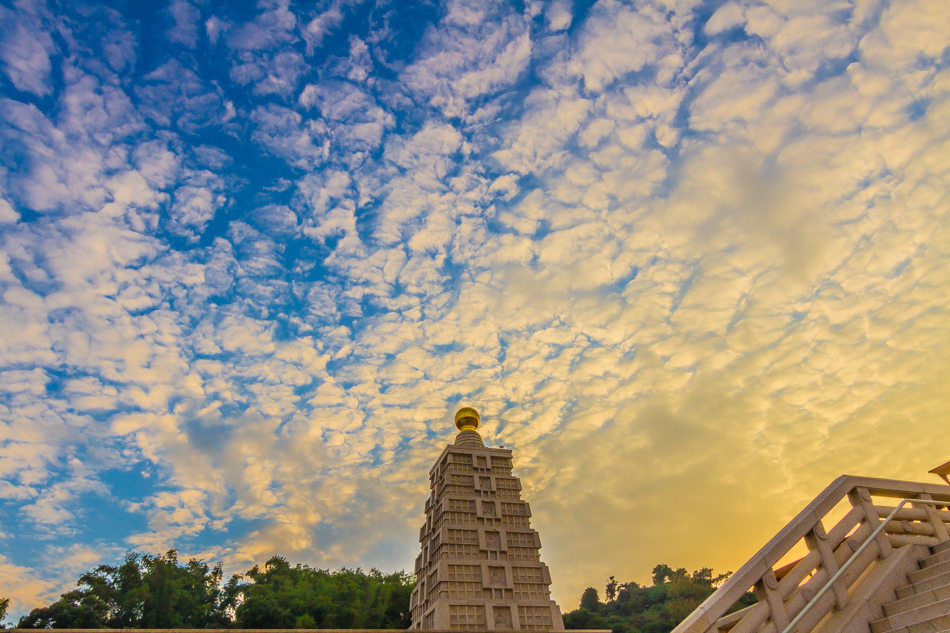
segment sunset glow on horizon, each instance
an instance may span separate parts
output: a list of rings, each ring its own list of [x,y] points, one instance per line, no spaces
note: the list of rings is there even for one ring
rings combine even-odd
[[[240,574],[276,554],[310,567],[413,570],[431,465],[456,433],[452,417],[461,405],[478,409],[485,444],[510,448],[561,609],[575,609],[584,588],[616,580],[648,583],[654,565],[735,571],[839,474],[939,482],[926,471],[950,459],[950,21],[945,0],[598,0],[391,2],[386,0],[95,2],[4,0],[0,5],[0,587],[14,617],[53,601],[85,571],[134,551],[157,554],[173,548]]]

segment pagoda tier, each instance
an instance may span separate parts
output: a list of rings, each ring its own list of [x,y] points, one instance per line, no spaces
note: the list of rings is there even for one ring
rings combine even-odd
[[[551,574],[540,558],[540,538],[530,525],[530,508],[522,498],[520,480],[512,475],[512,452],[506,449],[486,448],[477,432],[478,414],[472,409],[462,409],[455,417],[460,431],[455,444],[445,448],[430,471],[431,492],[425,506],[426,521],[420,532],[421,552],[414,563],[417,584],[411,596],[412,629],[560,631],[564,628],[559,608],[550,597]]]

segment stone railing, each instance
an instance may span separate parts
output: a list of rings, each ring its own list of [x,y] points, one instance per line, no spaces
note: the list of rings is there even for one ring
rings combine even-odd
[[[791,623],[801,614],[793,629],[798,632],[811,631],[830,613],[846,607],[852,599],[850,588],[869,568],[886,560],[905,545],[933,545],[949,539],[947,525],[950,521],[950,512],[942,505],[950,500],[950,487],[940,485],[850,476],[842,476],[836,480],[678,626],[672,633],[785,633]],[[822,521],[844,498],[850,502],[850,510],[829,530]],[[809,552],[800,559],[776,569],[775,565],[802,542]],[[759,602],[742,610],[727,614],[750,589],[755,592]],[[826,591],[825,585],[847,564],[846,568]],[[907,506],[895,511],[900,499],[911,499]],[[883,519],[892,515],[891,521],[875,535]],[[862,547],[869,536],[875,540],[868,546]],[[913,500],[938,502],[925,504]]]

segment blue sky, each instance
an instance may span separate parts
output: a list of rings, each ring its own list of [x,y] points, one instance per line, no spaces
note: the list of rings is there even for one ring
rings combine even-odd
[[[950,457],[950,232],[950,15],[942,0],[546,2],[65,2],[3,1],[0,12],[0,590],[18,614],[57,597],[83,571],[133,550],[157,553],[173,547],[240,572],[274,554],[319,567],[412,568],[431,462],[453,435],[451,416],[460,404],[480,409],[486,441],[513,449],[562,607],[573,609],[583,588],[617,578],[646,581],[654,564],[734,570],[833,478],[842,473],[918,479]]]

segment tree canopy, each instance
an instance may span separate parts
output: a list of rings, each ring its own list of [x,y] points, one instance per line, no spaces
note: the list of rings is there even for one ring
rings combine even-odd
[[[62,594],[61,598],[48,606],[34,609],[19,620],[18,628],[177,628],[190,629],[213,628],[406,628],[410,625],[409,596],[415,583],[411,576],[401,572],[385,575],[374,569],[368,575],[358,569],[332,572],[299,565],[292,566],[283,558],[276,556],[267,561],[263,569],[256,565],[243,576],[234,575],[224,584],[221,564],[211,566],[194,558],[181,564],[174,549],[157,556],[128,553],[120,566],[102,565],[80,576],[76,589]],[[8,604],[7,599],[0,599],[0,620]]]
[[[237,578],[232,578],[225,587],[221,587],[222,573],[221,564],[212,567],[194,558],[183,564],[179,562],[177,551],[169,550],[166,554],[157,556],[128,553],[120,566],[102,565],[81,575],[77,583],[78,588],[62,594],[61,598],[49,606],[35,609],[19,620],[18,628],[216,628],[229,626],[228,610],[234,608],[238,593]]]
[[[605,588],[606,602],[600,602],[597,590],[592,587],[586,589],[582,594],[579,608],[564,615],[565,629],[610,629],[615,633],[668,633],[706,599],[730,574],[713,575],[712,569],[705,568],[689,573],[684,568],[674,569],[662,563],[653,568],[652,586],[641,586],[636,582],[620,583],[612,575]],[[740,602],[739,608],[755,602],[755,597],[748,593]]]
[[[411,624],[409,597],[415,583],[413,576],[402,572],[385,574],[373,568],[368,574],[359,569],[325,570],[290,564],[284,557],[274,556],[262,566],[255,565],[243,575],[233,575],[224,583],[221,563],[213,566],[194,558],[182,563],[175,549],[159,556],[129,552],[120,565],[101,565],[79,576],[76,589],[66,592],[53,604],[35,609],[18,620],[19,628],[137,628],[344,629],[407,629]],[[612,629],[614,633],[669,633],[729,576],[703,568],[692,573],[661,564],[654,567],[651,586],[619,582],[612,575],[606,585],[602,603],[597,589],[590,587],[583,592],[579,608],[563,616],[566,629]],[[9,607],[9,599],[0,598],[0,623]],[[756,602],[750,593],[739,603],[738,608]]]
[[[236,627],[251,628],[407,629],[411,624],[409,597],[415,582],[411,576],[401,572],[385,575],[373,568],[367,575],[360,570],[344,569],[334,572],[298,565],[292,566],[283,558],[275,556],[268,561],[262,571],[256,566],[245,574],[253,582],[237,586],[243,599],[236,609]]]

